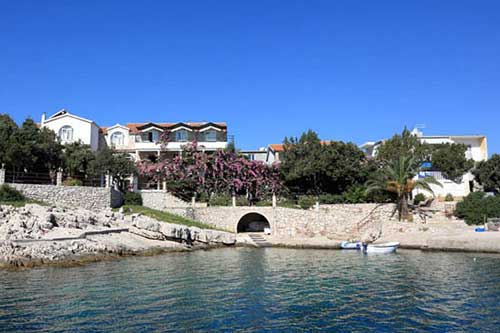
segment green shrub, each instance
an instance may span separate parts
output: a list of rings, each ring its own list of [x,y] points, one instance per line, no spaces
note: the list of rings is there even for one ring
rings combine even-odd
[[[266,200],[262,200],[257,202],[256,201],[255,206],[262,207],[268,207],[272,206],[272,201]]]
[[[135,205],[142,206],[143,203],[141,194],[136,192],[126,192],[124,195],[124,204],[127,205]]]
[[[349,204],[364,203],[367,201],[366,190],[366,188],[362,186],[353,186],[343,193],[344,202]]]
[[[203,192],[198,194],[196,199],[198,202],[202,202],[205,203],[209,202],[209,195],[205,192]]]
[[[413,202],[416,205],[420,204],[420,203],[425,201],[427,199],[425,195],[422,193],[417,193],[419,194],[415,195]]]
[[[339,194],[323,194],[319,196],[319,200],[321,204],[341,204],[345,202],[344,200],[344,196]]]
[[[250,206],[250,204],[249,200],[245,197],[244,197],[241,196],[236,198],[236,205],[239,206]]]
[[[308,209],[315,205],[316,201],[316,198],[312,196],[301,196],[300,198],[299,196],[298,205],[303,209]]]
[[[7,202],[13,202],[22,201],[26,200],[26,199],[22,193],[16,189],[9,186],[5,184],[4,184],[0,186],[0,201]]]
[[[209,203],[210,206],[231,206],[232,204],[232,199],[230,196],[226,195],[215,195],[210,198]]]
[[[451,202],[454,201],[454,198],[452,194],[448,193],[445,198],[446,203],[447,202]]]
[[[293,200],[289,199],[280,199],[277,204],[279,207],[288,208],[298,208],[298,207],[297,203]]]
[[[66,186],[81,186],[83,185],[82,181],[77,179],[71,178],[67,178],[67,179],[63,181],[63,185]]]
[[[472,225],[476,225],[483,224],[487,218],[496,218],[500,217],[500,197],[496,196],[485,197],[485,192],[474,192],[465,197],[463,201],[458,203],[454,214],[459,218],[464,219],[467,224]]]

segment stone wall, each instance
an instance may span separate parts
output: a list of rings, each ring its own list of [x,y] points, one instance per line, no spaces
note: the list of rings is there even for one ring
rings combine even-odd
[[[96,211],[112,207],[117,207],[121,202],[121,193],[110,188],[87,187],[81,186],[67,186],[45,185],[21,184],[10,184],[8,185],[19,190],[29,199],[38,200],[53,204],[70,207],[78,207]]]
[[[268,221],[271,227],[273,235],[287,237],[315,237],[319,236],[330,237],[348,237],[353,234],[363,233],[368,234],[375,232],[381,227],[381,222],[390,220],[395,205],[391,204],[380,205],[376,204],[347,204],[345,205],[321,205],[319,210],[315,209],[306,210],[277,207],[215,207],[197,208],[188,213],[187,211],[169,210],[173,213],[192,217],[201,222],[229,231],[236,232],[238,223],[247,213],[258,213],[265,217]]]
[[[174,209],[172,208],[181,209],[185,209],[191,206],[191,204],[180,199],[163,190],[142,190],[137,192],[141,194],[143,206],[154,209],[161,210]]]

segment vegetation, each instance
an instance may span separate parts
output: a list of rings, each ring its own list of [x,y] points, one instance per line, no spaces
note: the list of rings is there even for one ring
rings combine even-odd
[[[315,205],[316,201],[315,197],[311,196],[301,196],[300,198],[299,196],[298,205],[303,209],[309,209]]]
[[[278,207],[287,208],[293,208],[295,209],[300,208],[295,201],[288,199],[282,199],[278,201],[277,204]]]
[[[476,181],[483,186],[485,191],[489,191],[500,192],[500,154],[493,154],[488,161],[479,162],[475,169],[473,171]]]
[[[125,180],[129,178],[133,174],[137,174],[135,163],[133,162],[128,154],[117,152],[107,147],[105,147],[95,153],[94,158],[90,161],[88,174],[95,176],[104,175],[110,175],[117,184],[119,188],[125,191]]]
[[[463,175],[469,171],[474,167],[474,162],[466,157],[467,146],[463,144],[444,144],[440,145],[434,145],[432,149],[430,149],[432,153],[431,156],[432,168],[441,171],[445,177],[456,182],[460,181]]]
[[[426,201],[427,198],[426,197],[423,193],[419,193],[414,197],[413,202],[416,206],[417,205],[421,203]]]
[[[124,197],[124,203],[125,205],[138,206],[142,206],[143,203],[141,194],[140,193],[132,192],[125,192]]]
[[[402,156],[412,155],[417,165],[430,160],[430,146],[421,143],[417,136],[414,135],[405,127],[401,134],[396,134],[390,139],[386,141],[379,147],[377,155],[377,160],[388,162],[397,160]]]
[[[0,202],[16,202],[25,201],[26,199],[22,193],[16,189],[5,184],[4,184],[0,186]]]
[[[159,221],[176,224],[184,225],[190,227],[196,227],[204,229],[217,229],[206,224],[190,219],[177,215],[162,211],[149,208],[143,206],[131,205],[124,205],[123,207],[125,214],[139,213],[145,216],[153,218]]]
[[[232,204],[232,197],[226,194],[219,194],[217,195],[213,195],[209,200],[209,205],[212,206],[231,206]]]
[[[459,218],[464,219],[467,224],[472,225],[476,225],[483,224],[487,218],[496,218],[500,217],[500,197],[496,196],[486,196],[484,192],[474,192],[465,197],[464,200],[458,203],[454,214]]]
[[[364,154],[354,143],[334,142],[321,142],[317,134],[310,130],[301,135],[300,139],[294,138],[284,138],[285,151],[281,155],[281,172],[286,185],[291,192],[312,195],[318,195],[326,193],[331,194],[340,194],[349,188],[357,184],[361,184],[366,180],[364,170],[366,162]]]
[[[399,158],[385,165],[380,171],[378,179],[370,180],[367,184],[367,193],[374,192],[390,192],[396,194],[396,199],[398,215],[399,220],[408,219],[409,215],[408,200],[413,190],[419,188],[427,191],[432,194],[434,193],[429,185],[434,184],[441,186],[441,184],[431,177],[427,177],[423,179],[413,180],[419,169],[419,165],[413,156],[400,156]]]
[[[63,185],[66,186],[82,186],[83,184],[81,180],[77,179],[76,179],[69,177],[63,181]]]
[[[116,152],[108,147],[94,153],[88,145],[78,142],[63,145],[54,132],[46,128],[40,129],[36,123],[30,118],[26,119],[20,127],[6,114],[0,114],[0,165],[4,164],[6,168],[15,172],[34,173],[48,173],[55,184],[56,171],[62,168],[69,177],[76,179],[82,179],[86,177],[97,177],[108,173],[122,185],[125,178],[136,172],[135,165],[126,154]],[[75,181],[69,180],[67,185],[75,185]]]
[[[257,202],[256,201],[255,206],[260,207],[272,207],[272,201],[266,200],[262,200]]]
[[[456,182],[466,173],[472,169],[474,165],[473,161],[467,159],[465,153],[467,150],[467,146],[460,144],[447,144],[433,145],[420,142],[417,136],[411,134],[411,133],[406,127],[400,135],[395,135],[390,139],[384,142],[378,150],[377,160],[384,162],[390,162],[399,159],[400,156],[412,156],[418,166],[422,167],[426,161],[431,165],[430,170],[441,171],[445,177]]]
[[[445,202],[453,202],[454,200],[454,198],[452,194],[448,193],[445,198]]]
[[[273,193],[277,194],[283,189],[278,166],[270,166],[258,161],[250,161],[233,152],[221,150],[208,154],[199,150],[197,145],[194,141],[192,144],[185,146],[182,156],[177,156],[172,159],[165,159],[156,163],[144,161],[140,164],[139,171],[141,175],[149,177],[155,181],[166,181],[168,189],[182,197],[203,196],[210,197],[215,196],[246,196],[253,200],[258,200],[268,196]]]
[[[47,204],[43,202],[36,200],[30,200],[25,197],[21,192],[16,189],[5,184],[0,186],[0,205],[8,205],[16,207],[22,207],[26,205],[31,203],[45,206]]]
[[[40,130],[37,125],[33,120],[29,118],[25,120],[20,128],[8,115],[4,114],[0,116],[0,161],[6,168],[15,172],[19,171],[28,172],[38,172],[51,171],[55,170],[62,165],[62,147],[57,138],[55,133],[45,128]]]

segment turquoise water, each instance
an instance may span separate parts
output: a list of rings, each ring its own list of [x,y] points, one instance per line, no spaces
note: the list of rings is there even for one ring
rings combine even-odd
[[[498,332],[500,325],[500,255],[445,253],[424,253],[416,251],[401,251],[397,254],[365,256],[355,252],[318,250],[265,249],[231,248],[218,250],[168,254],[154,257],[136,257],[72,268],[40,268],[22,271],[0,271],[0,331],[35,332],[116,332],[213,331],[240,332],[263,331],[320,331],[351,332],[355,331],[400,332]]]

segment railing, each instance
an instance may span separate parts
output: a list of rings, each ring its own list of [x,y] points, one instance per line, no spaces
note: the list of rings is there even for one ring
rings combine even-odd
[[[421,171],[423,172],[419,172],[418,177],[420,179],[428,177],[432,177],[437,180],[444,180],[448,179],[443,175],[443,173],[439,171]]]
[[[66,175],[67,176],[63,177],[62,185],[71,186],[77,186],[100,187],[105,187],[105,180],[104,176],[87,176],[83,175],[73,176],[70,177]]]
[[[29,184],[52,185],[56,185],[57,177],[56,173],[52,174],[47,173],[25,172],[19,172],[5,171],[5,183]]]
[[[58,172],[16,172],[5,170],[5,183],[20,184],[47,185],[58,185],[58,177]],[[103,187],[105,186],[105,178],[102,176],[89,176],[81,175],[69,177],[68,175],[61,175],[60,178],[61,183],[59,185],[76,186]]]

